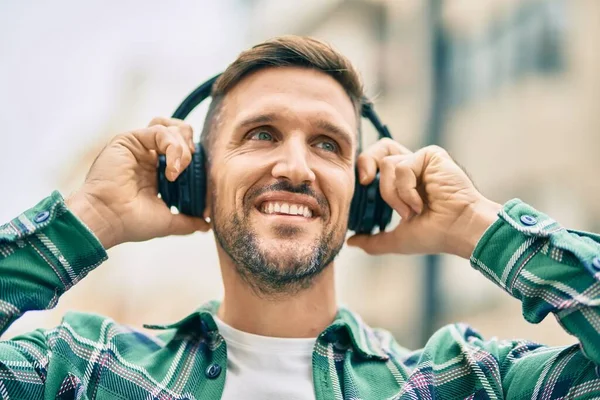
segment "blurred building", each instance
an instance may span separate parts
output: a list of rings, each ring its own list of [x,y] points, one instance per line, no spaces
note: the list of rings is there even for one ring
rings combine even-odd
[[[517,196],[553,216],[566,226],[586,230],[600,230],[600,181],[593,176],[599,171],[596,153],[600,146],[598,107],[600,58],[587,38],[599,33],[600,4],[592,0],[571,2],[560,0],[506,1],[316,1],[299,8],[284,6],[275,0],[254,2],[251,36],[255,42],[284,32],[313,35],[328,40],[350,57],[361,71],[369,94],[396,139],[413,149],[434,142],[445,146],[457,161],[466,168],[484,194],[501,203]],[[551,344],[569,343],[573,341],[551,317],[536,327],[522,319],[519,303],[469,267],[467,261],[452,257],[442,257],[433,288],[424,284],[424,258],[390,256],[373,259],[345,249],[338,264],[341,299],[364,316],[369,323],[390,328],[408,347],[422,344],[421,327],[427,316],[426,290],[436,290],[433,327],[460,320],[470,323],[488,336],[525,337]],[[433,138],[430,131],[437,121],[442,126]],[[398,281],[406,283],[402,291],[397,290]]]
[[[600,35],[600,3],[594,0],[477,0],[428,1],[310,0],[289,3],[276,0],[231,1],[211,11],[224,27],[214,24],[210,30],[195,31],[193,18],[207,20],[203,7],[162,9],[161,17],[173,23],[168,41],[156,37],[150,46],[125,30],[117,41],[128,43],[127,56],[112,64],[114,82],[98,107],[104,108],[101,121],[83,126],[88,139],[63,154],[63,162],[54,165],[55,180],[48,184],[67,193],[77,187],[98,151],[113,134],[147,123],[154,115],[168,114],[190,90],[234,59],[239,50],[267,38],[286,33],[312,35],[327,40],[353,60],[362,73],[369,95],[374,99],[377,110],[397,140],[414,149],[433,141],[442,144],[468,171],[484,194],[501,203],[517,196],[556,218],[564,225],[578,229],[600,231],[600,181],[597,177],[600,121],[600,57],[591,38]],[[414,256],[371,257],[353,249],[344,249],[336,263],[340,301],[360,313],[368,323],[391,330],[407,348],[422,345],[423,330],[460,320],[471,324],[487,337],[524,337],[550,344],[566,344],[574,341],[550,318],[535,327],[522,319],[519,303],[469,267],[468,261],[452,257],[441,257],[432,286],[425,258]],[[222,290],[212,236],[198,234],[182,238],[168,238],[121,246],[110,251],[110,260],[65,296],[55,311],[29,314],[13,327],[7,336],[41,325],[53,326],[67,309],[81,309],[110,315],[121,322],[135,325],[168,322],[184,315],[204,301],[221,296]],[[95,36],[114,30],[114,25],[95,25]],[[203,112],[193,114],[192,122],[199,130]],[[73,42],[82,53],[93,51],[85,43]],[[182,40],[187,44],[169,52],[163,49]],[[365,146],[376,139],[372,131],[365,138]],[[71,121],[56,121],[69,129]],[[154,45],[162,58],[153,58]],[[135,9],[129,9],[130,18],[136,19]],[[60,101],[47,107],[61,107]]]
[[[600,57],[589,38],[600,34],[600,3],[593,1],[573,1],[550,0],[519,2],[479,2],[475,9],[466,2],[448,2],[453,8],[447,7],[445,17],[448,34],[448,82],[451,94],[445,136],[447,145],[454,155],[471,173],[483,193],[499,202],[518,197],[544,211],[569,228],[596,231],[600,230],[600,180],[595,176],[600,170],[594,159],[600,146],[599,77]],[[518,302],[507,301],[507,295],[494,288],[485,289],[482,285],[476,297],[466,289],[446,291],[447,309],[444,320],[467,319],[490,335],[529,337],[545,343],[569,343],[575,339],[566,335],[551,317],[539,326],[533,326],[522,321]],[[459,285],[460,266],[449,260],[443,281]]]

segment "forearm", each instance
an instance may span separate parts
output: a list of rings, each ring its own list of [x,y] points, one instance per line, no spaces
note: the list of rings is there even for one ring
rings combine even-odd
[[[8,328],[11,323],[27,311],[53,308],[61,295],[106,259],[106,253],[100,243],[81,221],[68,210],[61,196],[56,192],[34,207],[0,228],[0,335]]]
[[[587,238],[568,231],[549,217],[521,202],[514,200],[505,205],[498,220],[488,229],[479,242],[471,258],[472,266],[480,271],[494,282],[523,303],[523,314],[528,321],[536,323],[544,319],[549,312],[554,313],[568,332],[578,338],[587,357],[596,363],[600,363],[600,327],[594,321],[600,321],[600,284],[598,271],[594,269],[594,258],[600,256],[600,237],[589,233]]]

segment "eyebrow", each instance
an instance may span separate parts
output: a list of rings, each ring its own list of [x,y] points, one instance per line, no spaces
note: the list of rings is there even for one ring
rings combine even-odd
[[[351,136],[347,131],[324,119],[320,118],[311,124],[319,129],[323,130],[343,141],[350,147],[352,147],[352,141]],[[262,124],[274,123],[280,117],[274,113],[268,113],[251,117],[242,121],[239,125],[240,128],[245,128]]]
[[[321,119],[317,119],[315,126],[319,129],[325,130],[332,135],[335,136],[346,143],[350,147],[352,147],[352,141],[350,135],[346,131],[339,127],[333,124],[328,121]]]
[[[239,125],[240,128],[245,128],[256,125],[274,122],[277,118],[275,114],[274,113],[271,113],[267,114],[263,114],[251,117],[242,121]]]

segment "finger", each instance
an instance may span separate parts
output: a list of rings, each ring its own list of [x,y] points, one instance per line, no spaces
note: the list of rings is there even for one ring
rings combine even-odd
[[[410,154],[411,151],[394,140],[387,138],[383,138],[378,141],[360,154],[357,160],[357,165],[359,172],[359,180],[361,184],[365,185],[370,183],[374,179],[379,162],[386,156],[400,154]]]
[[[148,128],[142,129],[132,132],[133,137],[137,139],[146,149],[156,151],[160,154],[166,155],[166,160],[167,164],[165,174],[173,182],[181,171],[181,160],[186,146],[182,145],[182,142],[179,137],[164,126],[160,125],[155,125]]]
[[[357,160],[358,176],[360,184],[367,185],[372,182],[375,176],[377,169],[377,162],[375,158],[364,153],[361,153]]]
[[[374,255],[384,254],[394,252],[398,249],[397,241],[392,232],[381,232],[373,235],[361,234],[350,237],[347,241],[348,246],[362,248],[367,254]]]
[[[186,169],[189,165],[192,159],[192,153],[189,147],[189,143],[188,143],[186,138],[183,134],[179,127],[172,126],[167,129],[179,140],[182,147],[181,166],[180,172]]]
[[[193,233],[197,231],[206,232],[210,229],[210,224],[203,219],[182,214],[175,214],[171,220],[169,227],[169,235],[187,235]]]
[[[180,128],[181,132],[185,139],[186,143],[192,152],[196,151],[195,150],[195,146],[193,140],[193,130],[191,125],[180,119],[173,118],[159,117],[154,117],[148,126],[161,125],[166,127],[170,127],[174,126]]]
[[[379,187],[382,198],[388,204],[404,219],[409,219],[411,212],[411,208],[403,199],[399,194],[396,182],[396,177],[395,173],[397,164],[401,163],[407,156],[397,155],[385,157],[380,164],[380,178]]]
[[[416,214],[420,214],[423,210],[423,201],[417,189],[422,174],[423,164],[421,154],[415,154],[395,164],[395,185],[398,197],[412,209]]]

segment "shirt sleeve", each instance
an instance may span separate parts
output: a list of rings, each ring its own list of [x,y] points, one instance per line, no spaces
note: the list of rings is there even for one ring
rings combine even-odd
[[[53,308],[61,295],[84,277],[107,258],[106,252],[99,241],[89,229],[67,208],[61,195],[56,190],[50,196],[8,223],[0,226],[0,336],[18,318],[24,313],[31,310],[41,310]]]
[[[78,218],[68,210],[61,195],[56,191],[50,196],[8,223],[0,226],[0,336],[17,319],[27,311],[53,308],[61,295],[107,258],[106,253],[99,241]],[[0,398],[42,398],[46,384],[48,367],[52,353],[48,344],[48,332],[40,329],[14,338],[8,341],[0,341]]]
[[[527,321],[539,324],[550,312],[556,317],[562,327],[579,341],[579,351],[595,365],[600,365],[600,236],[592,233],[567,230],[551,218],[515,198],[504,205],[496,222],[490,226],[477,245],[471,257],[472,266],[514,297],[522,302],[523,315]]]

